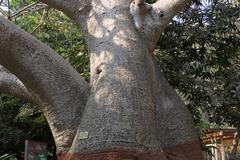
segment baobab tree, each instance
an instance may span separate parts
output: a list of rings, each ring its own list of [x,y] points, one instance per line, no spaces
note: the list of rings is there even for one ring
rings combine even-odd
[[[44,114],[51,129],[55,142],[59,159],[104,160],[120,160],[124,159],[157,160],[177,159],[186,160],[198,160],[202,159],[199,141],[190,114],[177,94],[164,77],[154,59],[153,51],[160,35],[174,16],[188,4],[190,0],[158,0],[151,5],[142,0],[39,0],[44,3],[63,12],[79,25],[89,47],[91,76],[88,84],[73,67],[46,45],[42,43],[4,18],[0,18],[0,62],[2,66],[0,77],[0,91],[20,97],[38,105]]]

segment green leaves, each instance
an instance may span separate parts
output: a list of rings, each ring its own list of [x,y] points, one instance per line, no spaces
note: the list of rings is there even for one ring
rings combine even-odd
[[[220,1],[207,2],[208,5],[192,6],[187,9],[174,20],[160,38],[158,45],[158,49],[154,52],[165,75],[170,82],[180,93],[184,98],[188,107],[193,115],[196,124],[201,122],[203,112],[207,112],[210,118],[210,122],[214,122],[220,125],[227,123],[236,126],[240,123],[240,119],[236,119],[240,107],[239,102],[239,86],[240,76],[239,78],[240,68],[239,66],[240,62],[240,37],[239,30],[237,27],[239,15],[238,12],[239,8],[232,3],[224,0],[218,0]]]
[[[53,148],[54,144],[50,129],[49,128],[45,118],[43,114],[38,110],[37,106],[27,103],[16,98],[7,96],[8,95],[0,95],[1,99],[0,108],[0,147],[1,145],[0,155],[7,153],[11,154],[15,153],[17,157],[20,157],[22,152],[24,151],[24,141],[27,139],[33,139],[45,141],[49,142],[49,146]]]

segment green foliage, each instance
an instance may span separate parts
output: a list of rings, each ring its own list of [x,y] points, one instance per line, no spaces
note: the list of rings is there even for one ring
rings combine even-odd
[[[170,82],[184,98],[188,107],[193,115],[196,124],[201,123],[202,115],[203,112],[207,112],[210,118],[210,122],[216,123],[220,125],[227,123],[236,127],[240,124],[239,99],[239,89],[240,87],[239,78],[240,50],[239,52],[240,42],[240,34],[236,24],[239,17],[239,8],[231,3],[223,0],[216,3],[209,3],[208,6],[193,6],[187,9],[174,20],[159,40],[158,48],[155,53],[158,61],[165,75]]]
[[[51,132],[45,119],[41,112],[38,110],[37,106],[32,105],[16,98],[7,96],[8,95],[0,95],[1,100],[0,107],[0,155],[7,153],[10,154],[16,154],[17,157],[20,157],[22,152],[24,151],[24,141],[27,139],[40,140],[49,142],[50,151],[54,152],[54,144]]]
[[[73,67],[87,80],[89,80],[89,62],[88,49],[85,41],[78,27],[73,23],[62,13],[53,9],[46,8],[46,9],[31,13],[31,14],[27,13],[22,15],[14,20],[15,23],[28,32],[31,33],[40,40],[48,45],[72,64]],[[45,14],[45,16],[42,15]]]

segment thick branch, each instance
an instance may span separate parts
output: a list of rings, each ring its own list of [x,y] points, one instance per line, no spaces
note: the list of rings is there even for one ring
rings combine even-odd
[[[85,10],[89,10],[87,9],[91,4],[91,0],[39,0],[42,2],[48,4],[48,5],[61,11],[67,15],[71,18],[75,20],[79,19],[79,17],[80,15],[85,13]]]
[[[159,0],[154,4],[153,5],[153,10],[156,12],[162,12],[163,16],[161,20],[161,25],[159,26],[163,29],[161,31],[165,28],[175,15],[177,15],[190,1],[191,0],[169,0],[167,1],[163,0]]]
[[[144,0],[135,0],[131,3],[130,7],[130,11],[134,19],[134,22],[137,29],[141,32],[146,32],[143,30],[147,29],[145,28],[147,24],[146,23],[146,16],[151,9],[152,9],[151,5],[147,4]]]
[[[28,91],[22,82],[14,75],[13,74],[1,71],[0,72],[0,92],[15,96],[28,101],[34,103],[35,103],[35,99],[32,96]]]
[[[167,26],[175,15],[183,9],[190,1],[191,0],[159,0],[152,5],[148,4],[143,0],[133,0],[133,1],[130,7],[131,14],[132,14],[134,19],[136,28],[137,28],[142,35],[143,38],[147,39],[146,42],[148,42],[148,47],[150,51],[153,51],[161,33],[162,33]]]
[[[0,19],[0,35],[1,39],[0,44],[0,63],[19,78],[24,84],[32,95],[37,101],[47,119],[53,133],[58,150],[63,152],[67,150],[60,150],[70,147],[73,139],[87,99],[89,94],[89,86],[71,66],[58,55],[53,50],[30,35],[4,19]]]
[[[83,33],[88,33],[87,24],[87,20],[88,14],[92,8],[91,3],[92,0],[38,0],[40,1],[60,11],[61,11],[74,21],[80,26]],[[89,35],[84,35],[87,36]]]

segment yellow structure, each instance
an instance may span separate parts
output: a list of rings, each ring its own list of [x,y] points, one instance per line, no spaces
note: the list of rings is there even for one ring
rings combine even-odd
[[[211,152],[213,156],[208,155],[208,158],[206,159],[213,160],[229,160],[231,151],[232,151],[234,144],[236,144],[235,139],[237,132],[237,130],[235,129],[209,129],[205,131],[202,138],[203,142],[206,146],[211,148]],[[238,144],[238,152],[240,155],[240,144]],[[238,157],[237,160],[240,160],[240,157]]]

